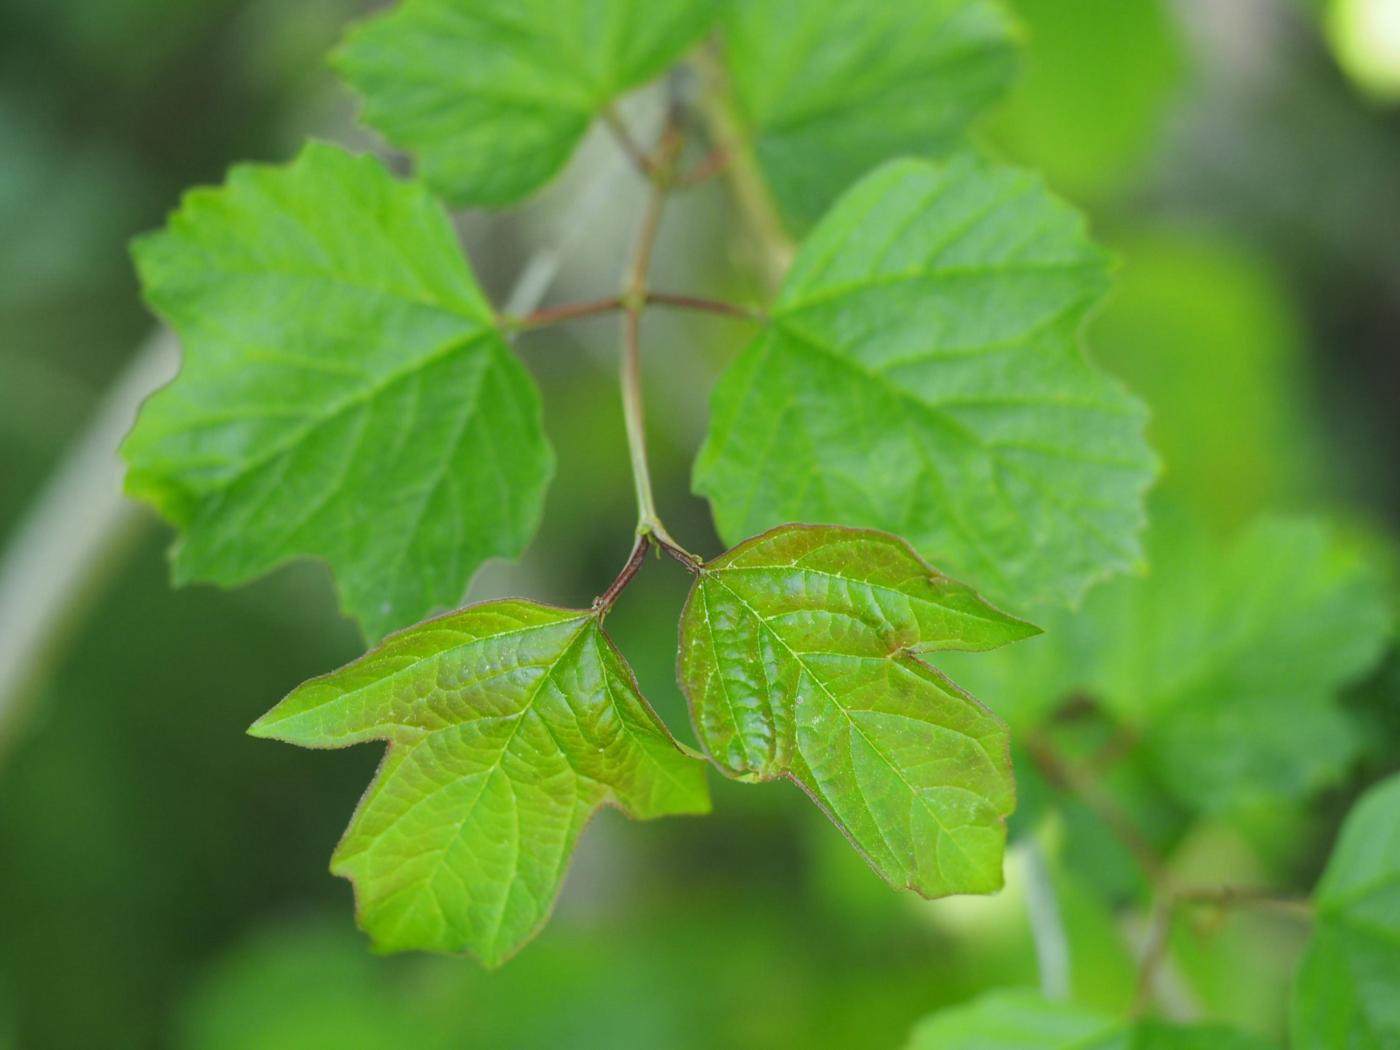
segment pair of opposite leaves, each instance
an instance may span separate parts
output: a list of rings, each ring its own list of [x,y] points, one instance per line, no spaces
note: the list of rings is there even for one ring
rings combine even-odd
[[[355,882],[361,921],[381,948],[468,949],[491,965],[510,955],[546,920],[578,836],[598,807],[612,803],[638,819],[709,810],[703,762],[674,740],[639,692],[634,677],[602,628],[601,615],[512,599],[478,604],[402,631],[347,668],[302,685],[252,727],[252,733],[311,747],[337,747],[372,740],[390,741],[385,761],[336,852],[332,869]],[[918,657],[941,649],[985,650],[1028,636],[1037,629],[995,610],[968,588],[931,571],[903,542],[882,532],[791,524],[752,539],[699,569],[681,620],[679,676],[699,739],[725,775],[748,780],[792,779],[823,809],[883,877],[928,896],[999,888],[1005,821],[1015,801],[1005,724]]]

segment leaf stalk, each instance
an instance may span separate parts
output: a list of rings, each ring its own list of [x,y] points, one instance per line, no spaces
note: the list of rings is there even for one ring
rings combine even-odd
[[[653,179],[619,300],[624,311],[622,350],[619,376],[630,459],[638,509],[637,540],[654,539],[659,547],[693,567],[701,562],[670,536],[657,511],[651,481],[645,435],[645,417],[641,367],[640,324],[642,310],[648,299],[648,276],[672,179],[665,177]],[[672,170],[681,145],[679,129],[673,117],[668,123],[651,163],[653,168],[665,172]]]

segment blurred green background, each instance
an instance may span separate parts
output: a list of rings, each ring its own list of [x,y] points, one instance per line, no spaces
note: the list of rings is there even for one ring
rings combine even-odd
[[[898,1047],[916,1018],[989,987],[1036,984],[1037,968],[1025,903],[1027,865],[1047,862],[1069,933],[1075,994],[1108,1010],[1131,1003],[1142,913],[1132,873],[1088,816],[1068,804],[1027,854],[1040,788],[1028,776],[1003,895],[930,903],[888,891],[794,788],[744,788],[713,777],[715,817],[635,825],[610,812],[589,828],[554,921],[513,963],[489,975],[469,960],[372,956],[353,927],[349,885],[326,874],[328,856],[378,757],[372,748],[314,754],[244,737],[243,728],[298,682],[359,654],[319,566],[294,566],[240,592],[168,588],[164,551],[171,538],[148,512],[116,503],[109,413],[151,334],[124,248],[130,235],[159,224],[185,186],[216,181],[234,160],[285,160],[307,134],[371,146],[321,55],[364,4],[343,0],[7,0],[0,4],[0,553],[6,630],[43,626],[0,695],[0,1048],[767,1047]],[[1083,209],[1121,260],[1120,288],[1089,334],[1094,353],[1154,406],[1153,437],[1167,467],[1161,495],[1223,535],[1264,510],[1324,511],[1380,551],[1400,512],[1400,55],[1358,32],[1348,4],[1288,0],[1016,0],[1028,51],[1018,90],[981,131],[988,148],[1032,166]],[[487,568],[472,595],[520,591],[561,604],[588,602],[625,557],[634,513],[613,370],[614,322],[602,319],[526,337],[520,351],[545,388],[547,427],[561,459],[543,531],[522,564]],[[1284,881],[1308,887],[1349,798],[1400,758],[1400,661],[1389,659],[1348,701],[1368,740],[1353,777],[1306,806],[1221,819],[1185,816],[1147,785],[1120,784],[1181,867],[1215,881]],[[487,289],[503,301],[538,244],[565,246],[551,301],[610,293],[638,199],[609,142],[596,139],[541,201],[513,215],[463,217],[464,240]],[[667,521],[697,549],[717,551],[705,508],[687,493],[689,461],[705,427],[705,391],[745,333],[726,321],[663,315],[647,322],[653,454]],[[1181,931],[1174,958],[1186,1013],[1210,1013],[1277,1037],[1289,975],[1305,931],[1284,918],[1243,916]],[[739,297],[749,290],[719,184],[686,197],[666,221],[657,286]],[[670,564],[646,572],[609,620],[655,706],[679,732],[686,717],[673,677],[675,623],[687,580]],[[996,710],[1017,703],[1011,681],[981,697]],[[588,195],[589,226],[576,230],[569,201]],[[1121,781],[1151,776],[1127,764]]]

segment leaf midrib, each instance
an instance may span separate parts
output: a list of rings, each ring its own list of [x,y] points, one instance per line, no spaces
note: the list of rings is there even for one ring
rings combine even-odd
[[[786,641],[742,596],[727,585],[720,577],[724,569],[708,570],[707,575],[731,594],[789,654],[802,670],[823,692],[886,767],[891,771],[932,818],[942,832],[972,866],[976,867],[976,862],[923,796],[908,780],[903,773],[875,743],[804,659]],[[872,820],[883,836],[883,828],[871,812]],[[899,852],[891,849],[898,861]],[[940,865],[939,875],[943,876]]]

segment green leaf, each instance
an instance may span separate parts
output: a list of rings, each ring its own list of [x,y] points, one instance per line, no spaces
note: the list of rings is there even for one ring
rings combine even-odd
[[[1336,467],[1308,398],[1306,325],[1296,295],[1265,254],[1223,237],[1171,227],[1120,239],[1115,246],[1127,260],[1110,302],[1094,323],[1093,347],[1100,365],[1123,380],[1152,408],[1148,437],[1164,463],[1163,486],[1214,525],[1235,530],[1256,514],[1280,506],[1316,504]],[[1134,5],[1112,5],[1126,12]]]
[[[128,492],[151,502],[183,531],[173,559],[177,583],[200,579],[233,586],[300,555],[323,558],[335,573],[345,608],[372,638],[460,600],[474,571],[487,557],[519,555],[535,531],[554,461],[543,432],[536,386],[507,347],[460,251],[450,220],[422,187],[393,180],[378,161],[314,143],[289,167],[235,167],[223,188],[191,191],[165,230],[138,239],[134,251],[147,300],[178,332],[186,354],[180,377],[148,401],[124,447]]]
[[[542,187],[561,170],[597,115],[617,97],[659,76],[705,33],[717,13],[717,0],[410,0],[353,30],[335,56],[338,70],[365,99],[364,119],[395,145],[416,154],[423,179],[453,203],[495,206],[511,203]]]
[[[593,615],[515,599],[476,605],[402,631],[347,667],[301,686],[249,729],[252,734],[310,747],[341,747],[374,740],[389,741],[385,759],[334,855],[331,871],[354,882],[360,923],[381,950],[471,951],[489,965],[500,964],[545,923],[582,830],[601,805],[614,804],[636,819],[709,811],[703,764],[681,751],[637,689],[633,675]]]
[[[1363,796],[1345,820],[1340,838],[1315,893],[1316,925],[1295,986],[1292,1016],[1293,1045],[1299,1050],[1391,1050],[1400,1045],[1400,895],[1400,778],[1398,774],[1374,787]]]
[[[1179,1026],[1150,1020],[1135,1022],[1110,1017],[1071,1003],[1050,1001],[1029,990],[1002,990],[986,993],[969,1004],[935,1013],[917,1026],[905,1050],[1267,1050],[1268,1045],[1253,1037],[1220,1025]]]
[[[1121,1050],[1123,1023],[1074,1004],[1049,1001],[1028,990],[1005,990],[987,993],[967,1004],[938,1012],[925,1019],[914,1030],[906,1050],[1111,1050]]]
[[[1120,717],[1141,727],[1145,744],[1164,779],[1180,798],[1203,810],[1220,810],[1261,798],[1303,798],[1337,779],[1356,750],[1355,731],[1336,701],[1340,691],[1376,664],[1390,630],[1390,607],[1380,579],[1350,545],[1340,542],[1321,521],[1263,517],[1226,547],[1168,517],[1154,539],[1152,577],[1091,599],[1097,621],[1111,642],[1096,673],[1097,691]]]
[[[790,224],[799,228],[814,222],[841,192],[873,168],[899,155],[941,155],[959,141],[971,120],[1002,92],[1011,79],[1015,63],[1009,20],[999,6],[984,0],[884,0],[876,5],[861,0],[748,0],[730,5],[725,40],[736,114],[766,181]]]
[[[925,556],[1003,602],[1072,601],[1095,577],[1139,562],[1142,493],[1154,476],[1154,460],[1143,438],[1143,406],[1083,358],[1077,335],[1087,313],[1108,287],[1107,261],[1085,236],[1082,219],[1027,175],[965,156],[944,164],[901,160],[869,176],[843,198],[805,242],[771,313],[771,322],[724,375],[713,399],[711,428],[695,468],[695,488],[711,500],[720,532],[729,542],[788,520],[834,521],[886,529],[908,538]]]
[[[1301,799],[1338,780],[1357,749],[1357,731],[1338,701],[1340,692],[1375,666],[1391,633],[1391,614],[1382,575],[1321,521],[1305,518],[1263,517],[1229,543],[1219,542],[1179,508],[1158,498],[1149,535],[1150,575],[1117,580],[1094,590],[1077,613],[1058,612],[1045,619],[1046,636],[976,660],[952,654],[945,668],[1022,729],[1038,725],[1059,702],[1078,691],[1095,698],[1138,737],[1153,768],[1174,796],[1198,810],[1218,812],[1269,799]]]
[[[757,781],[786,777],[805,790],[884,879],[927,896],[993,891],[1001,886],[1005,822],[1015,803],[1007,733],[1003,723],[919,656],[949,649],[985,650],[1033,635],[1038,629],[995,610],[969,589],[930,569],[902,540],[881,533],[826,526],[788,525],[746,542],[701,568],[682,615],[679,675],[701,743],[726,776]]]

